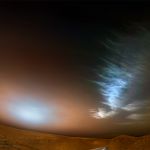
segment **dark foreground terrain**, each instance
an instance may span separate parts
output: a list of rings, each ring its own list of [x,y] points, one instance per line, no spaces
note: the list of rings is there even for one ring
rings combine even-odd
[[[125,135],[113,138],[114,139],[110,139],[90,138],[68,137],[48,134],[35,132],[31,131],[27,131],[1,125],[0,126],[0,150],[89,150],[94,149],[98,150],[96,148],[108,147],[108,150],[150,150],[150,136],[135,137],[125,136]]]

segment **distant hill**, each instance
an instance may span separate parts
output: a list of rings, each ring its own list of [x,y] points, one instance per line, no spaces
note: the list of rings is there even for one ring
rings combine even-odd
[[[139,137],[133,137],[124,135],[116,137],[112,139],[89,138],[72,137],[62,136],[50,134],[36,132],[32,131],[28,131],[0,125],[0,150],[96,150],[103,150],[105,146],[106,147],[110,150],[150,150],[150,135]]]

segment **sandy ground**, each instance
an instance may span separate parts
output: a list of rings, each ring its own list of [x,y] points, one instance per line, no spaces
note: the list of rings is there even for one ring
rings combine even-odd
[[[32,131],[28,131],[19,129],[16,129],[12,127],[8,127],[3,125],[0,125],[0,150],[89,150],[99,148],[106,147],[110,150],[150,150],[150,137],[149,135],[140,137],[132,137],[124,135],[110,139],[90,138],[71,137],[55,135],[45,133],[41,133]]]

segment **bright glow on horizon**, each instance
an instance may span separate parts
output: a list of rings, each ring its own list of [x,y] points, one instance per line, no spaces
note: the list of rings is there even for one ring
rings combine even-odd
[[[16,120],[21,121],[25,124],[34,125],[39,125],[47,123],[48,121],[52,121],[53,122],[55,118],[54,117],[54,108],[50,108],[45,104],[44,104],[41,102],[35,100],[29,99],[23,99],[25,100],[20,100],[15,102],[15,103],[10,106],[10,111],[13,116]]]

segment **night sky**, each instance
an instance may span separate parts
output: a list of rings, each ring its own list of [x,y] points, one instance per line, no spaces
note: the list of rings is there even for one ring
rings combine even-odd
[[[75,136],[104,137],[108,138],[119,135],[125,134],[138,136],[150,133],[150,61],[150,4],[142,2],[126,2],[120,3],[116,1],[98,2],[33,2],[0,2],[0,123],[28,130],[34,130],[66,135]]]

